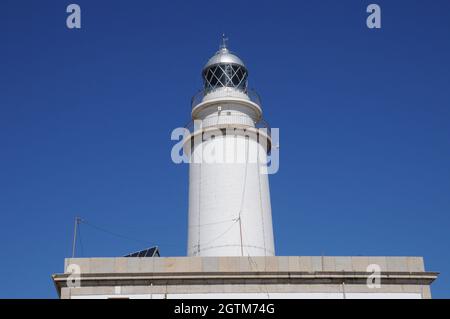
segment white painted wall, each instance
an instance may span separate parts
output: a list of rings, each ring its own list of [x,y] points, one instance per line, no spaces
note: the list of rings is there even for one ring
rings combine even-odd
[[[225,124],[229,127],[234,127],[240,130],[222,136],[218,130],[214,139],[205,138],[205,142],[199,141],[193,146],[189,177],[189,203],[188,256],[274,256],[274,244],[268,175],[263,173],[262,165],[266,162],[266,148],[259,143],[256,137],[242,131],[243,126],[254,127],[254,119],[260,117],[248,100],[242,99],[242,103],[230,102],[225,99],[221,101],[216,95],[214,103],[209,105],[200,112],[194,112],[203,122],[204,127],[221,127]],[[245,103],[249,103],[247,108]]]
[[[274,247],[268,175],[260,173],[260,163],[214,163],[190,164],[189,213],[189,239],[188,256],[241,256],[241,227],[244,256],[274,256]],[[222,143],[233,143],[244,150],[243,155],[245,161],[247,146],[249,150],[249,158],[258,156],[258,152],[264,154],[264,150],[256,141],[237,135],[216,138],[216,140],[203,143],[203,150],[199,147],[194,147],[194,157],[200,157],[200,153],[213,144],[218,147]],[[230,152],[225,152],[226,157]],[[238,221],[241,217],[241,225]]]

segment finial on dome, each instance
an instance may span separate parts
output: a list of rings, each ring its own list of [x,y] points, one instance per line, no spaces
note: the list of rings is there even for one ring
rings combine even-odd
[[[220,47],[221,50],[225,50],[223,49],[227,50],[227,43],[229,39],[227,39],[229,38],[225,36],[225,33],[223,33],[222,36],[222,41]]]

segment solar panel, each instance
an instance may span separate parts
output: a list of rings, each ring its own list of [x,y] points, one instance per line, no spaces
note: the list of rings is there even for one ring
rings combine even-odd
[[[136,252],[134,252],[123,257],[160,257],[159,249],[157,246]]]

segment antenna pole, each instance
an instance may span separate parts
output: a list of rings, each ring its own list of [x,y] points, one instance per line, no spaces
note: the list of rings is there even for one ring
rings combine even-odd
[[[76,250],[76,246],[77,232],[79,223],[83,220],[77,216],[76,218],[75,216],[74,233],[73,239],[72,252],[72,258],[76,257],[75,256]]]

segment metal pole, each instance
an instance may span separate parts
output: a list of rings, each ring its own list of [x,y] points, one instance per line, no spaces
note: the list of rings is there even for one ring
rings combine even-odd
[[[243,242],[242,229],[241,216],[239,216],[239,220],[240,234],[240,240],[241,252],[241,256],[244,256],[243,246]]]
[[[75,256],[76,250],[76,245],[77,231],[78,225],[81,220],[79,217],[75,217],[74,234],[73,239],[72,254],[72,258],[76,257]]]
[[[346,299],[346,292],[345,287],[345,283],[343,280],[342,285],[343,295],[343,299]]]

